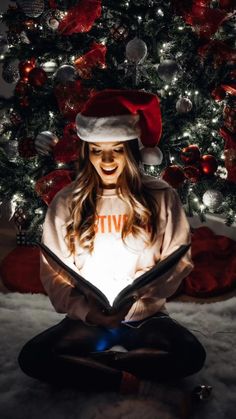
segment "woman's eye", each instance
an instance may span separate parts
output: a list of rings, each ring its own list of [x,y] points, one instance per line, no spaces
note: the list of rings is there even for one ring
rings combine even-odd
[[[123,152],[123,148],[119,148],[121,149],[114,149],[114,151],[119,153]]]
[[[92,153],[97,155],[100,154],[101,151],[100,150],[96,150],[92,149],[92,151],[91,149]]]

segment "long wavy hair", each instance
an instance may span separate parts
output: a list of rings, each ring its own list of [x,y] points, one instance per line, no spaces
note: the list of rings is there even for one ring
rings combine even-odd
[[[159,208],[154,198],[148,189],[143,185],[142,174],[139,167],[140,163],[140,153],[138,145],[138,140],[134,139],[123,143],[126,162],[124,168],[117,181],[116,188],[116,192],[119,196],[127,205],[128,209],[128,213],[121,231],[121,237],[124,243],[127,236],[131,233],[136,238],[142,237],[147,246],[151,246],[156,241],[158,230],[157,224]],[[69,204],[70,212],[70,218],[66,224],[66,234],[65,239],[71,254],[75,254],[75,241],[77,240],[80,247],[92,253],[94,247],[95,229],[94,227],[97,214],[96,207],[99,193],[102,189],[101,179],[89,159],[89,146],[87,142],[81,140],[80,144],[79,157],[77,168],[78,174],[75,179],[74,186]],[[149,235],[147,235],[147,226]]]

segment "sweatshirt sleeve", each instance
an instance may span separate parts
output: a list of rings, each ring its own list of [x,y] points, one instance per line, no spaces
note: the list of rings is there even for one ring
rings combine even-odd
[[[174,251],[181,245],[190,243],[191,241],[190,227],[179,197],[176,191],[172,188],[168,188],[166,193],[165,204],[166,222],[160,250],[160,260],[164,259]],[[159,277],[155,283],[148,291],[148,295],[154,297],[163,298],[165,299],[173,295],[180,285],[182,281],[193,269],[193,264],[191,256],[191,247],[175,266],[166,273]]]
[[[84,295],[78,291],[68,277],[63,276],[62,271],[61,273],[59,267],[57,271],[48,263],[41,251],[40,258],[40,275],[41,281],[56,311],[60,313],[67,313],[68,317],[76,320],[79,319],[84,321],[89,310],[88,303]],[[66,230],[65,223],[69,216],[69,212],[65,193],[60,193],[61,191],[55,196],[48,208],[43,228],[43,233],[41,242],[51,249],[61,260],[71,268],[78,272],[78,270],[74,263],[74,257],[70,253],[65,241]]]

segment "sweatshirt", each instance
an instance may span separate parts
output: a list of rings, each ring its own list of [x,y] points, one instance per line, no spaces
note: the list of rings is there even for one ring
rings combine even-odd
[[[143,237],[137,239],[130,233],[123,244],[121,237],[122,226],[127,216],[127,205],[116,193],[115,189],[104,189],[97,199],[97,214],[95,222],[95,233],[94,250],[91,254],[79,246],[78,242],[75,243],[75,255],[71,255],[65,241],[66,229],[65,223],[69,220],[69,199],[76,181],[72,182],[57,193],[48,208],[43,228],[42,242],[47,246],[66,264],[105,293],[111,304],[118,292],[161,260],[165,258],[181,245],[190,243],[190,227],[177,192],[166,182],[147,175],[142,175],[144,185],[151,192],[158,204],[159,214],[157,221],[158,225],[158,236],[155,242],[151,247],[146,245]],[[167,313],[165,303],[167,298],[174,294],[185,277],[190,273],[193,268],[190,248],[175,267],[144,288],[128,312],[124,320],[129,321],[141,320],[159,311]],[[40,275],[42,283],[56,311],[67,314],[69,318],[86,322],[86,316],[92,304],[88,297],[79,292],[72,280],[64,275],[60,268],[55,270],[40,253]],[[148,239],[149,229],[144,230],[144,237]]]

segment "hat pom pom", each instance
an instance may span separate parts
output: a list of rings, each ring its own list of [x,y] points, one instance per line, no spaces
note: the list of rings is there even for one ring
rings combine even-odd
[[[142,163],[146,165],[159,165],[162,163],[163,157],[162,151],[161,151],[159,147],[155,146],[156,147],[144,147],[140,149]]]

